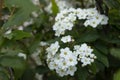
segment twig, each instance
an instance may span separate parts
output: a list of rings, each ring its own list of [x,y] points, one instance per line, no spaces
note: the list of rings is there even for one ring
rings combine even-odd
[[[15,80],[12,68],[10,67],[8,67],[8,69],[10,76],[10,80]]]
[[[2,10],[3,4],[3,0],[0,0],[0,20],[2,16]]]
[[[96,2],[96,7],[98,10],[98,12],[99,10],[101,14],[104,14],[104,11],[102,7],[103,1],[101,0],[95,0]]]

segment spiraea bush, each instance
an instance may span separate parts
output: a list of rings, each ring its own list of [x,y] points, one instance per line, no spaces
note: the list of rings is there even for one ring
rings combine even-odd
[[[120,18],[120,0],[0,0],[0,80],[120,80],[120,22],[119,24]]]

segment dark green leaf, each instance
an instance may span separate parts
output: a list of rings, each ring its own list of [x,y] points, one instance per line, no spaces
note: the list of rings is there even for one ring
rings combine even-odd
[[[97,60],[104,64],[106,67],[109,67],[109,62],[107,56],[104,55],[95,49],[94,48],[94,52],[93,53],[97,56]]]
[[[108,54],[108,49],[106,44],[105,43],[96,41],[96,43],[94,44],[97,49],[101,52],[105,54]]]
[[[120,9],[120,4],[119,0],[103,0],[104,3],[110,8]]]
[[[115,57],[116,58],[120,59],[120,48],[111,48],[110,51],[111,55]]]
[[[81,68],[83,67],[79,68],[77,73],[78,77],[78,80],[86,80],[88,76],[88,72],[86,68]]]
[[[79,34],[79,38],[78,42],[92,42],[98,39],[99,37],[99,36],[96,30],[86,30],[88,31],[81,33],[83,34]]]
[[[9,79],[8,75],[4,72],[1,72],[0,70],[0,80],[9,80]]]
[[[39,66],[36,68],[36,72],[40,74],[43,74],[49,71],[49,69],[47,67],[43,66]]]

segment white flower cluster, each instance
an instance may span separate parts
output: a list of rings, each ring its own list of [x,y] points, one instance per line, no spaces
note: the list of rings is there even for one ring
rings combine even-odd
[[[93,50],[85,44],[83,44],[80,46],[74,46],[74,50],[72,52],[72,49],[71,51],[69,47],[61,48],[60,47],[59,43],[57,40],[56,42],[51,44],[50,47],[49,47],[46,49],[47,53],[47,59],[48,67],[52,70],[56,70],[56,73],[60,74],[58,75],[62,77],[66,75],[71,75],[72,77],[77,69],[76,64],[77,66],[79,60],[80,62],[81,60],[82,66],[90,65],[93,61],[94,63],[94,59],[97,57],[93,54],[92,53]],[[80,51],[82,52],[79,52]]]
[[[55,0],[56,3],[60,11],[64,10],[65,9],[69,9],[67,8],[73,7],[72,3],[69,3],[72,1],[68,0]],[[49,13],[52,13],[52,3],[50,2],[46,8],[45,6],[45,10]],[[47,1],[48,1],[49,0],[47,0]],[[61,7],[61,5],[62,5],[62,6]]]
[[[69,8],[71,9],[66,9],[62,11],[59,13],[58,14],[55,19],[55,24],[53,25],[53,29],[55,32],[55,36],[57,36],[64,35],[66,30],[72,30],[72,29],[77,18],[80,20],[84,20],[83,19],[85,20],[84,25],[84,26],[88,27],[86,26],[92,26],[90,27],[96,28],[99,24],[104,25],[108,23],[108,17],[104,15],[101,15],[96,9],[96,8],[85,9],[77,8],[79,9]]]
[[[85,44],[80,45],[82,46],[78,45],[75,45],[74,48],[75,52],[78,56],[78,61],[81,61],[83,67],[84,66],[91,64],[91,63],[95,61],[93,60],[97,58],[96,57],[93,53],[92,55],[93,49],[89,48],[91,47],[86,45],[88,44],[83,43]]]

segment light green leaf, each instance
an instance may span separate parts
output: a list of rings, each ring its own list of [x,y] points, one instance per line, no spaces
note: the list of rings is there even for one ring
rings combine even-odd
[[[13,33],[13,39],[18,40],[25,38],[31,37],[32,35],[30,33],[19,30],[14,30],[16,31],[13,31],[12,35]]]
[[[52,4],[52,10],[54,15],[56,15],[59,11],[58,7],[55,1],[56,0],[51,0]]]
[[[114,74],[113,79],[114,80],[120,80],[120,70],[119,70]]]

